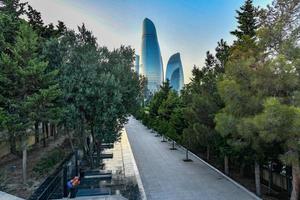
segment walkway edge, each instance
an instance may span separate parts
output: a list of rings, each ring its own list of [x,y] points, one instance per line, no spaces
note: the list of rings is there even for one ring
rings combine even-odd
[[[221,175],[235,185],[246,192],[247,193],[254,198],[258,200],[263,200],[260,198],[255,194],[237,182],[219,170],[202,159],[189,150],[187,151],[195,157],[195,158],[199,160],[207,166],[215,171]],[[182,149],[182,150],[186,151],[186,148],[176,143],[176,145]],[[168,140],[171,140],[172,141],[169,137]]]
[[[132,164],[133,162],[133,167],[136,178],[141,195],[141,199],[143,200],[147,200],[147,198],[144,188],[140,175],[135,159],[132,151],[131,146],[129,139],[128,140],[129,150],[131,154]],[[128,138],[126,129],[124,127],[124,132],[123,132],[127,138]]]

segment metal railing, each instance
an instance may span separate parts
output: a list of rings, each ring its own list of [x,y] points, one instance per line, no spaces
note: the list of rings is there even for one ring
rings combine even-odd
[[[65,164],[71,160],[73,158],[74,154],[75,153],[70,153],[62,162],[51,175],[47,177],[44,181],[34,192],[28,199],[29,200],[48,200],[58,187],[62,187],[61,188],[63,192],[64,183],[63,185],[63,172]],[[63,197],[63,193],[61,193],[61,198]]]

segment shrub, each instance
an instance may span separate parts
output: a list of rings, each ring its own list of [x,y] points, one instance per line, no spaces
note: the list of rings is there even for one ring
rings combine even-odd
[[[45,174],[50,170],[58,163],[64,159],[65,155],[66,154],[64,150],[59,148],[56,148],[52,150],[46,155],[39,160],[33,169],[34,172],[40,175],[44,175]]]

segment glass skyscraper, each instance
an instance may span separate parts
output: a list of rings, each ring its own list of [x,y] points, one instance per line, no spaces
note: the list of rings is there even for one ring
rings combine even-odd
[[[138,74],[139,74],[140,60],[140,56],[139,55],[135,55],[135,56],[134,71]]]
[[[180,56],[180,53],[176,53],[170,57],[167,65],[166,74],[166,80],[168,79],[170,82],[170,84],[175,91],[180,92],[184,85],[184,78],[183,69]]]
[[[145,18],[143,22],[142,44],[141,51],[141,55],[140,74],[144,75],[147,78],[148,82],[147,87],[150,92],[153,93],[157,91],[162,83],[164,79],[163,74],[163,66],[160,49],[157,36],[156,29],[153,23],[150,19],[146,18]]]

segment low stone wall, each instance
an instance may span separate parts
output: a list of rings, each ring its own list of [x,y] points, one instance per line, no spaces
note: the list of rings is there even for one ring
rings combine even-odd
[[[8,142],[6,141],[0,141],[0,158],[1,158],[9,154],[10,152],[10,146]],[[29,136],[28,139],[27,143],[30,147],[31,146],[35,144],[35,139],[33,135]],[[20,141],[16,141],[18,142],[16,143],[17,149],[20,149],[21,148],[21,144]]]

